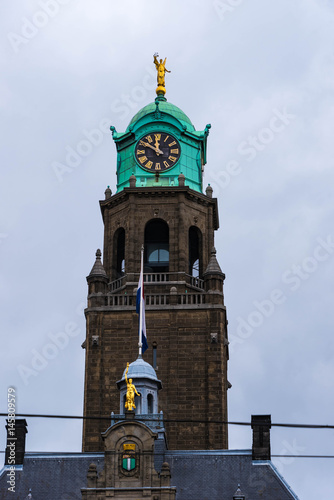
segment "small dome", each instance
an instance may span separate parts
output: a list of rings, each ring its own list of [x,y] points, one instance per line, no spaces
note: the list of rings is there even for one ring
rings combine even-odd
[[[186,126],[187,130],[191,131],[195,131],[195,127],[193,125],[191,121],[188,117],[181,109],[169,102],[159,99],[159,111],[170,115],[177,119],[181,124]],[[136,113],[128,125],[127,132],[131,126],[140,119],[147,115],[156,111],[156,102],[152,102],[144,107]]]
[[[145,362],[142,358],[138,358],[138,359],[130,364],[127,376],[129,378],[137,379],[140,378],[145,378],[153,380],[158,381],[156,373],[153,367],[149,363]],[[125,369],[122,376],[121,380],[125,380],[125,373],[126,369]]]

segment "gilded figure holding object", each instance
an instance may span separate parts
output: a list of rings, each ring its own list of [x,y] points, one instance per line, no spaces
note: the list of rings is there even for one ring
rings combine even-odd
[[[167,70],[165,66],[167,57],[163,61],[161,58],[159,62],[158,57],[159,57],[158,53],[155,53],[153,57],[154,57],[154,63],[156,67],[157,71],[157,80],[158,86],[156,90],[157,94],[159,93],[163,93],[164,94],[166,92],[165,87],[165,74],[166,72],[170,73],[171,71]]]
[[[134,384],[132,382],[132,378],[128,379],[127,376],[128,371],[129,367],[129,363],[127,363],[127,366],[125,374],[125,379],[127,386],[125,409],[129,410],[130,412],[133,408],[135,409],[136,407],[134,402],[135,396],[135,394],[140,397],[140,393],[138,393],[136,389]]]

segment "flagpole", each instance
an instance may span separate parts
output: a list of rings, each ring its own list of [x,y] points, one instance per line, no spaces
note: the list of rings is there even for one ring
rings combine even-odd
[[[142,333],[143,313],[142,315],[143,309],[143,289],[144,285],[143,278],[143,270],[144,250],[144,245],[142,245],[141,250],[141,260],[140,277],[141,289],[140,300],[140,304],[139,325],[139,344],[138,342],[139,350],[139,358],[143,357],[142,356]]]

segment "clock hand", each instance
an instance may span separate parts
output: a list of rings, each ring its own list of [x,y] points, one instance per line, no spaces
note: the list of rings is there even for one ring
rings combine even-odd
[[[155,146],[160,152],[160,148],[159,139],[157,137],[157,135],[155,135]]]
[[[154,146],[153,146],[150,144],[141,140],[140,143],[140,144],[146,146],[144,147],[148,147],[152,149],[156,152],[158,152],[157,148]]]
[[[157,154],[158,155],[163,154],[163,152],[159,149],[153,146],[152,145],[141,140],[140,143],[140,144],[150,148],[154,150]]]

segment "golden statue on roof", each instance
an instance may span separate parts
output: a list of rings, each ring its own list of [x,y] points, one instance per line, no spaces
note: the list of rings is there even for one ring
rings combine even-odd
[[[128,371],[129,367],[129,363],[127,363],[127,366],[125,374],[125,379],[127,386],[125,409],[132,411],[133,407],[135,409],[136,407],[134,402],[135,396],[135,394],[140,397],[140,393],[138,393],[136,389],[134,384],[132,382],[132,378],[128,379],[127,376]]]
[[[165,66],[167,57],[163,61],[162,59],[158,60],[159,54],[155,53],[153,57],[154,57],[154,63],[156,67],[157,71],[157,81],[158,85],[156,91],[157,95],[162,94],[164,95],[166,93],[165,82],[165,74],[166,72],[170,73],[171,71],[167,70]]]

